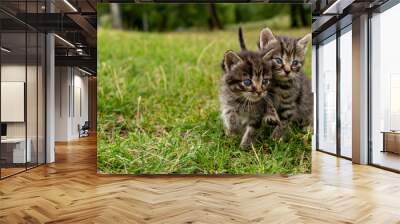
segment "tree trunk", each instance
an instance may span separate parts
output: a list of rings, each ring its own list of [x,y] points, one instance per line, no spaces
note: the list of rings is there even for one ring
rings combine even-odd
[[[142,18],[143,30],[143,31],[147,32],[149,31],[149,27],[148,20],[147,12],[143,12]]]
[[[116,29],[122,29],[122,22],[120,10],[120,5],[116,3],[111,3],[111,9],[112,23],[112,27]]]
[[[302,23],[303,26],[308,26],[310,25],[310,21],[308,20],[308,16],[306,15],[306,11],[303,5],[300,10],[300,16]]]
[[[215,28],[219,29],[223,29],[222,23],[220,21],[218,17],[218,16],[215,3],[210,3],[208,4],[209,14],[209,23],[210,29],[214,29]]]
[[[291,23],[291,27],[294,28],[299,26],[297,19],[297,11],[298,11],[296,7],[298,6],[294,4],[291,4],[290,6],[291,16],[290,14]]]

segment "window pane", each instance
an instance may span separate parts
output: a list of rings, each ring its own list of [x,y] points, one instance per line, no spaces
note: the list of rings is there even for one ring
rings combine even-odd
[[[335,35],[328,40],[320,45],[318,49],[318,149],[336,154],[336,44]]]
[[[38,53],[39,62],[38,65],[38,80],[37,78],[38,84],[38,164],[42,164],[45,163],[45,67],[45,59],[46,55],[45,50],[45,35],[39,32]]]
[[[30,160],[27,164],[28,168],[33,167],[37,165],[37,156],[38,158],[37,149],[37,72],[38,74],[37,65],[38,60],[37,53],[37,42],[38,40],[36,32],[28,32],[27,35],[28,40],[27,41],[28,54],[27,57],[28,60],[27,65],[27,78],[26,82],[27,90],[27,97],[26,101],[27,105],[26,109],[27,113],[27,140],[31,151],[30,156]]]
[[[351,158],[352,156],[352,37],[351,26],[344,30],[340,38],[340,70],[341,68],[340,77],[340,110],[341,132],[341,155]]]
[[[372,52],[371,56],[372,62],[371,86],[372,90],[371,108],[372,130],[372,163],[387,167],[394,169],[400,170],[400,112],[399,98],[400,94],[400,68],[398,64],[398,57],[400,50],[399,40],[400,34],[397,29],[393,29],[393,27],[398,27],[398,21],[400,21],[400,5],[397,5],[392,8],[380,14],[374,15],[371,20],[372,36]],[[387,132],[385,135],[383,132]]]
[[[30,162],[31,156],[30,144],[26,140],[26,135],[25,104],[26,78],[26,32],[15,32],[1,33],[1,45],[7,51],[1,50],[1,108],[1,122],[2,126],[1,153],[1,172],[2,178],[25,170],[26,162]]]

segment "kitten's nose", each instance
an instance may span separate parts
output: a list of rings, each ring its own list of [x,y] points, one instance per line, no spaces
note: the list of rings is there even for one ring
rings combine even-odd
[[[285,74],[288,75],[289,75],[290,71],[290,67],[286,67],[285,65],[284,70]]]

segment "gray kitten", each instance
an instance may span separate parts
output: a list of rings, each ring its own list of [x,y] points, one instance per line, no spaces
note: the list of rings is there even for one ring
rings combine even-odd
[[[304,75],[303,68],[307,45],[311,38],[311,34],[308,34],[302,38],[295,38],[278,36],[274,36],[269,28],[264,28],[260,34],[260,48],[262,52],[267,51],[271,56],[273,77],[271,82],[270,93],[274,106],[276,109],[281,122],[274,130],[272,134],[273,138],[278,139],[285,135],[288,128],[295,122],[299,123],[301,126],[306,127],[312,130],[313,118],[313,97],[311,89],[311,81]]]
[[[257,129],[261,127],[261,124],[271,122],[278,123],[279,119],[270,99],[267,97],[270,84],[270,80],[272,76],[271,66],[268,53],[254,52],[243,49],[238,53],[230,50],[225,53],[222,65],[224,73],[221,79],[220,92],[221,114],[224,125],[225,131],[227,135],[239,135],[243,134],[240,146],[244,148],[250,147],[255,141],[257,134]]]

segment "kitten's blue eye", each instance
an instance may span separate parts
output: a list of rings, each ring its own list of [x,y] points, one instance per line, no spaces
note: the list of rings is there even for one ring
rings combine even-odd
[[[262,84],[266,85],[269,84],[270,81],[267,79],[263,79],[262,82]]]
[[[299,61],[297,60],[293,60],[292,63],[293,66],[297,66],[299,63]]]
[[[243,84],[247,86],[250,86],[252,83],[253,82],[249,79],[247,79],[243,81]]]
[[[275,58],[276,63],[279,64],[283,64],[283,62],[281,58]]]

